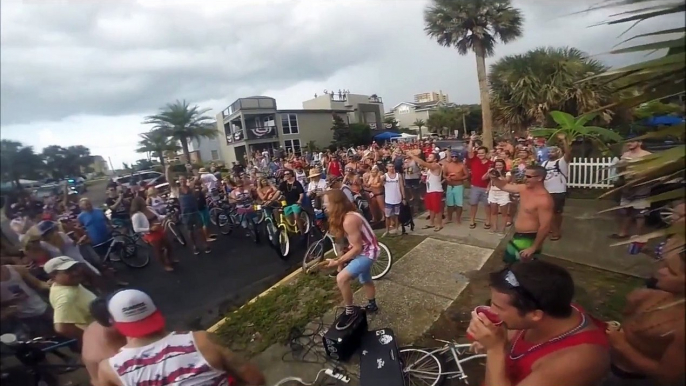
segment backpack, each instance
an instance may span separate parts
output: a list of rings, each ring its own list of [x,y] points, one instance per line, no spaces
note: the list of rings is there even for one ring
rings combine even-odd
[[[558,159],[554,161],[554,168],[553,170],[563,177],[565,184],[567,181],[567,177],[561,170],[559,164],[561,160],[559,159]],[[547,169],[547,166],[550,161],[545,161],[541,166]]]

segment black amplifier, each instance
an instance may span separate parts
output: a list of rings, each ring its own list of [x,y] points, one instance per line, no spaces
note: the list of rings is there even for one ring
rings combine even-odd
[[[322,332],[323,343],[326,354],[333,359],[341,361],[346,361],[356,352],[359,347],[362,336],[367,332],[368,326],[365,310],[359,310],[358,316],[349,328],[342,330],[336,329],[336,325],[344,313],[339,316],[328,329]]]
[[[374,331],[369,331],[363,335],[360,347],[360,386],[404,386],[405,384],[396,340],[393,331],[387,328]]]

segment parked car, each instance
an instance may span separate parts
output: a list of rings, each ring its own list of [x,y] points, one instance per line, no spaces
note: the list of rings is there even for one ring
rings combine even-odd
[[[154,171],[140,171],[132,174],[120,177],[116,177],[112,180],[116,183],[124,187],[129,188],[133,184],[138,184],[142,181],[146,183],[146,185],[157,185],[166,182],[166,178],[162,173]]]
[[[33,191],[32,194],[37,200],[42,200],[47,197],[51,195],[56,195],[61,193],[64,188],[62,184],[58,184],[52,183],[54,184],[49,184],[43,185]],[[73,186],[69,186],[70,192],[79,193],[77,189]]]
[[[65,180],[70,186],[74,187],[77,192],[79,193],[83,193],[87,191],[87,188],[85,182],[86,180],[82,177],[76,176],[78,177],[69,177]]]

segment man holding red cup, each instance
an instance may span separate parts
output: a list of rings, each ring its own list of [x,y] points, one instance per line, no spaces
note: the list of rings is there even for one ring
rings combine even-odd
[[[478,307],[472,312],[472,318],[467,331],[468,338],[474,341],[473,350],[487,354],[484,386],[539,386],[544,385],[567,386],[595,386],[606,374],[610,367],[608,344],[605,328],[600,326],[579,307],[572,305],[574,293],[574,284],[570,274],[563,268],[544,261],[536,260],[517,263],[490,275],[491,305]]]

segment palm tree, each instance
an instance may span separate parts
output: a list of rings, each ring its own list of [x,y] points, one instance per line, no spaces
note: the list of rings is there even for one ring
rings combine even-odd
[[[585,53],[575,48],[565,47],[557,48],[545,47],[531,50],[523,54],[505,56],[492,65],[488,76],[491,89],[491,97],[494,120],[501,126],[517,130],[521,132],[533,126],[546,126],[548,114],[556,109],[578,116],[598,109],[611,101],[612,90],[608,82],[578,82],[592,75],[599,74],[609,69],[597,60],[589,59]],[[610,121],[611,112],[603,111],[599,118],[606,123]]]
[[[180,148],[176,140],[172,139],[164,130],[158,129],[146,133],[140,134],[141,139],[138,143],[138,147],[135,152],[142,153],[146,153],[149,160],[151,155],[158,157],[163,170],[164,170],[165,166],[164,156],[167,151],[177,152]]]
[[[425,121],[421,119],[416,119],[413,124],[418,127],[419,133],[419,139],[421,140],[423,139],[422,132],[422,127],[426,125]]]
[[[175,103],[166,105],[158,114],[145,117],[144,124],[148,124],[153,126],[153,130],[162,130],[171,139],[179,142],[187,161],[190,162],[190,154],[188,145],[189,141],[196,140],[203,138],[215,138],[218,134],[215,121],[212,117],[205,115],[211,109],[201,109],[196,105],[191,107],[186,101],[177,101]]]
[[[493,139],[492,131],[493,127],[490,105],[488,82],[486,70],[485,58],[494,55],[496,42],[508,43],[518,38],[522,35],[523,16],[520,10],[512,7],[509,0],[433,0],[431,5],[424,12],[425,32],[443,46],[457,48],[459,55],[465,55],[470,51],[475,53],[482,111],[483,125],[483,140],[485,144],[493,144]]]

